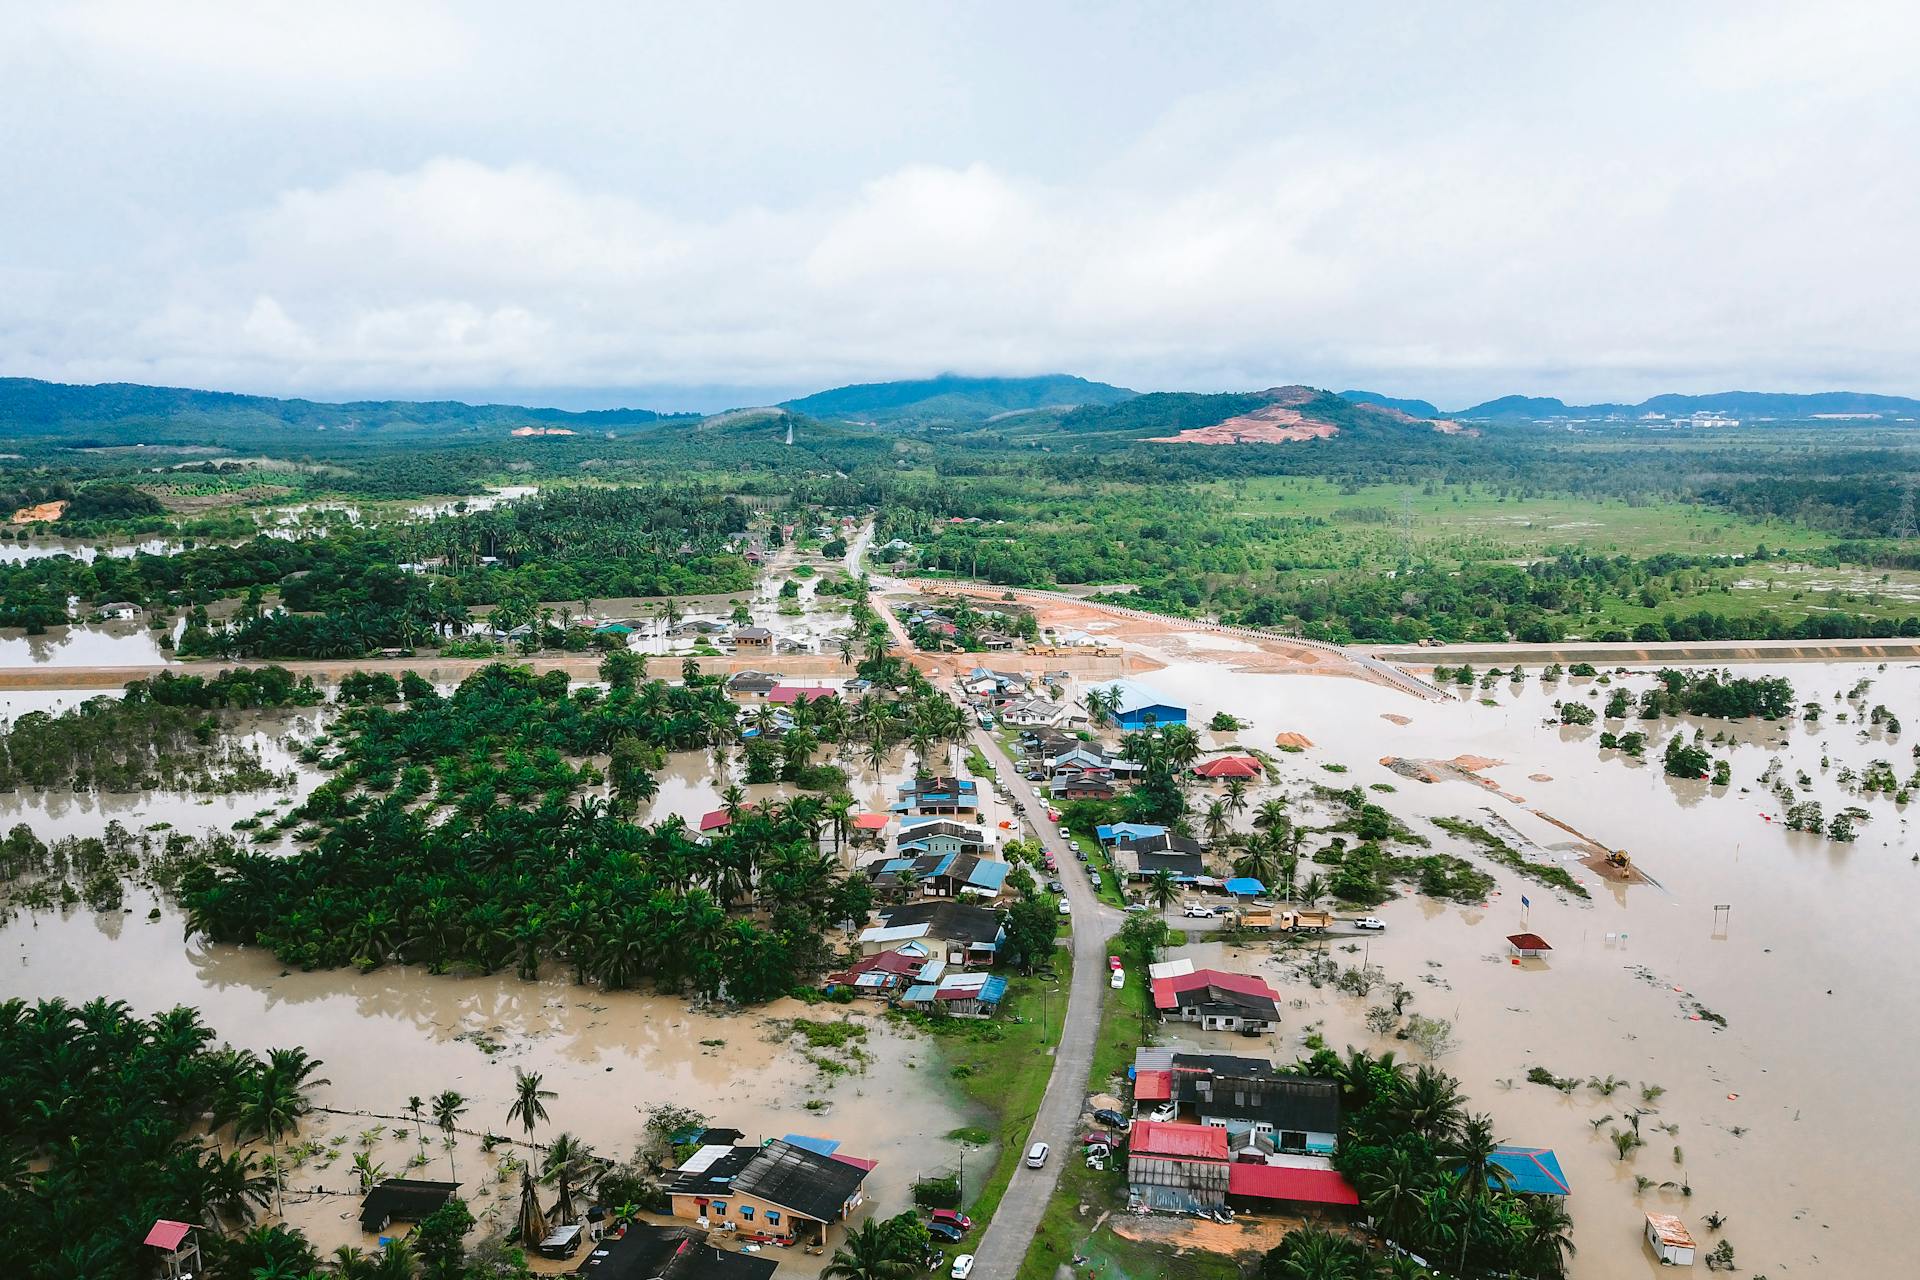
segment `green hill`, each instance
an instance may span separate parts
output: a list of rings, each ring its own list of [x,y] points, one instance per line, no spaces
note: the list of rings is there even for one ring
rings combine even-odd
[[[944,374],[934,378],[843,386],[782,403],[781,407],[816,418],[837,418],[857,421],[906,423],[982,421],[1005,413],[1076,406],[1113,404],[1133,398],[1137,392],[1064,374],[1016,378],[989,378]]]

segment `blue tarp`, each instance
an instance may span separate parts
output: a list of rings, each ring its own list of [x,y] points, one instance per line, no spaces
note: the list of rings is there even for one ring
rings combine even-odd
[[[1236,877],[1226,881],[1223,887],[1228,894],[1236,896],[1255,896],[1264,892],[1266,888],[1259,880],[1247,877]]]
[[[989,978],[982,988],[979,997],[983,1003],[996,1004],[1002,1000],[1006,993],[1008,984],[1006,978],[999,976],[994,976]]]
[[[1490,1162],[1507,1173],[1506,1188],[1518,1194],[1565,1196],[1570,1194],[1570,1187],[1553,1150],[1502,1145],[1490,1156]],[[1494,1186],[1494,1180],[1490,1175],[1489,1184]]]

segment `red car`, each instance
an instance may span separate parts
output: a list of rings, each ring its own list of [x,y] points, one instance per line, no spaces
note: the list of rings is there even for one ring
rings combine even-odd
[[[1117,971],[1123,968],[1120,957],[1116,955],[1109,955],[1109,962],[1110,971]]]
[[[974,1225],[969,1216],[954,1210],[941,1209],[933,1211],[930,1215],[930,1222],[945,1224],[963,1232],[970,1231]]]

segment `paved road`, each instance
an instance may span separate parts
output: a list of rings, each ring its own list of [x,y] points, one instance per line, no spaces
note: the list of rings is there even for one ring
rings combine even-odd
[[[1078,1158],[1079,1126],[1108,977],[1105,940],[1120,926],[1122,913],[1096,899],[1083,865],[1074,859],[1071,846],[1046,819],[1047,803],[1018,773],[996,739],[976,729],[973,740],[1007,782],[1046,848],[1055,855],[1072,913],[1073,978],[1052,1074],[1027,1142],[1046,1141],[1053,1150],[1047,1166],[1035,1171],[1021,1162],[994,1217],[974,1247],[976,1280],[1009,1280],[1018,1270],[1054,1191],[1063,1161]]]

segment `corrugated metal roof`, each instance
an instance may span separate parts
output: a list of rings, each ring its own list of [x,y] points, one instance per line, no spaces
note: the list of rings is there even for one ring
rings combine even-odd
[[[1229,1194],[1267,1199],[1324,1204],[1355,1205],[1359,1203],[1358,1193],[1337,1170],[1236,1163],[1229,1167]]]
[[[1171,1072],[1167,1070],[1148,1070],[1136,1070],[1134,1086],[1134,1094],[1136,1101],[1145,1102],[1163,1102],[1171,1099]]]
[[[1156,1155],[1195,1159],[1226,1160],[1229,1154],[1228,1135],[1225,1129],[1211,1126],[1169,1122],[1137,1121],[1129,1133],[1129,1152],[1134,1155]]]

